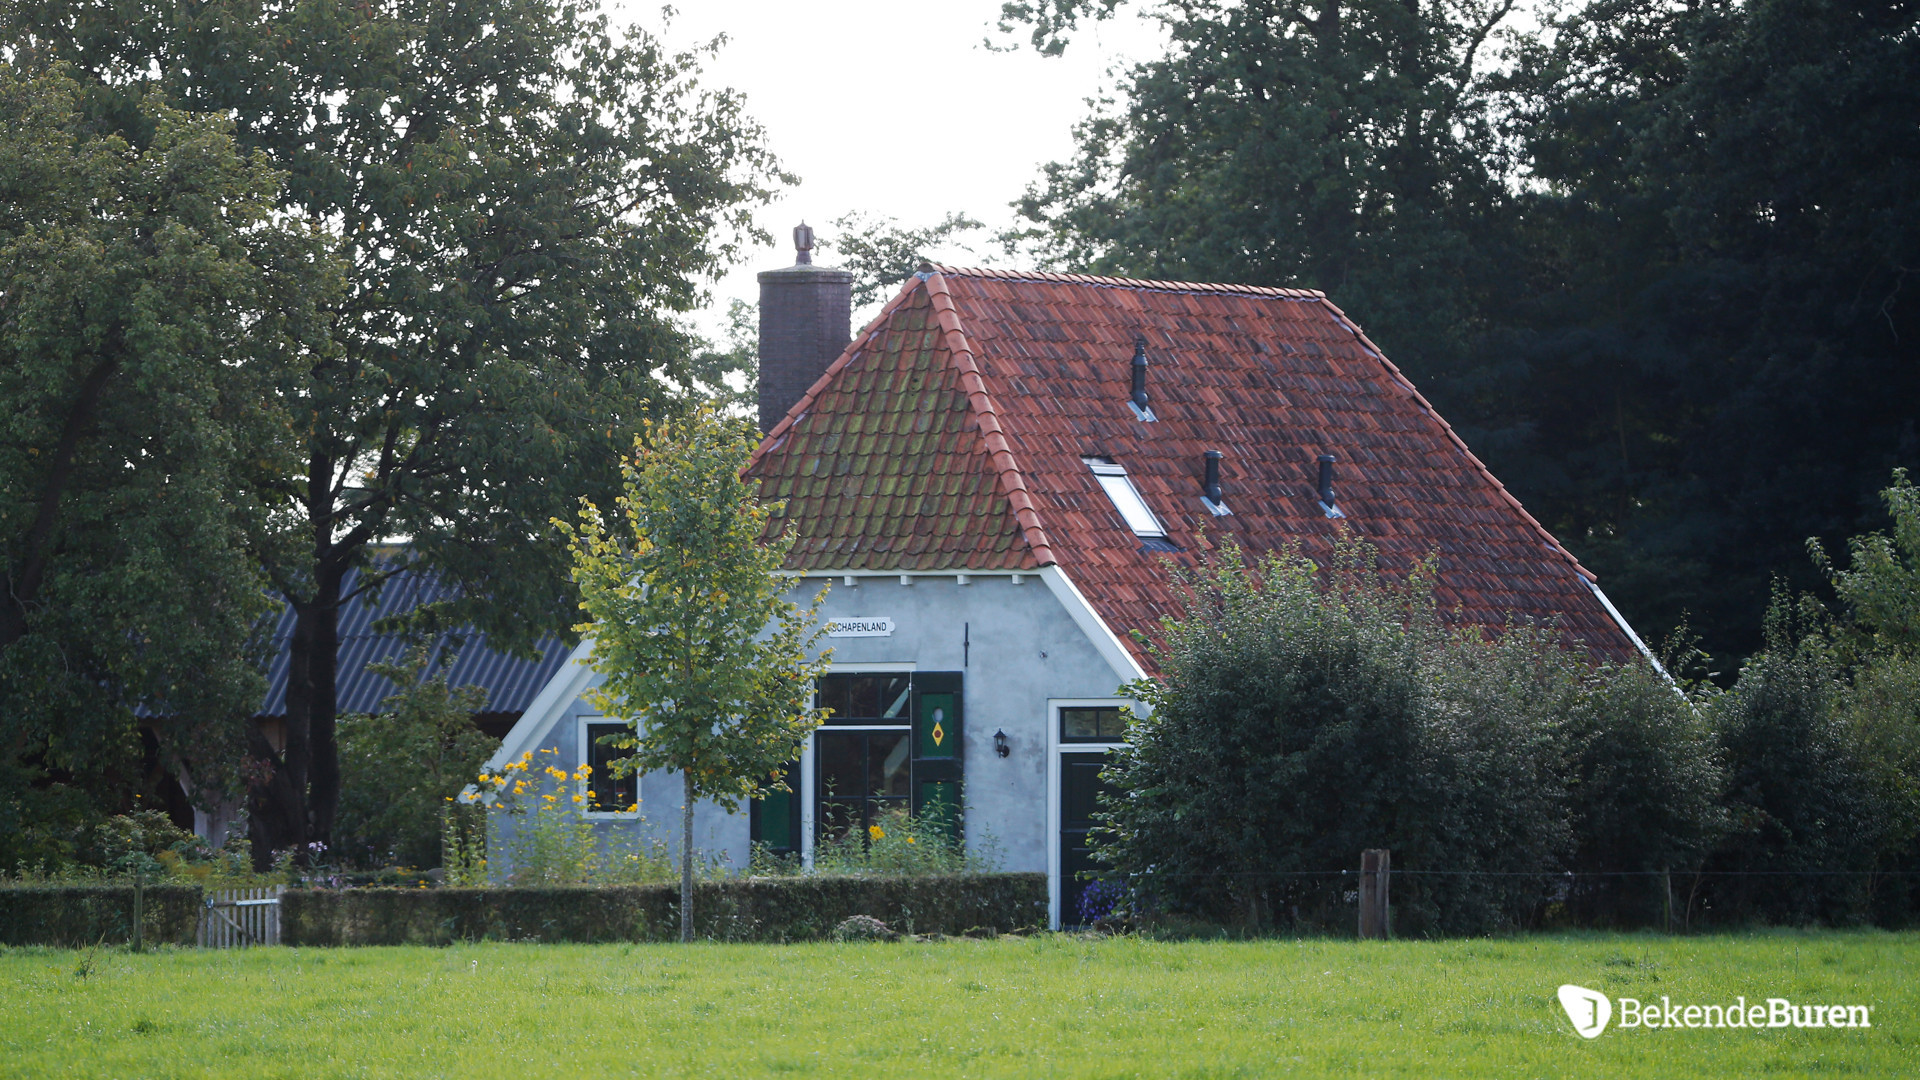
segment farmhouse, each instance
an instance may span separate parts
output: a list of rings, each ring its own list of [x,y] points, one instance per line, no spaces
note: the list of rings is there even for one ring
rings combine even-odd
[[[848,275],[811,265],[804,232],[798,265],[762,275],[762,421],[767,433],[750,466],[765,498],[787,504],[774,525],[799,535],[788,565],[802,604],[827,584],[833,668],[817,691],[834,713],[802,754],[793,791],[734,816],[696,807],[697,844],[744,866],[751,841],[806,855],[824,830],[863,826],[891,808],[959,807],[968,844],[994,843],[1005,868],[1049,873],[1053,921],[1073,921],[1088,818],[1103,752],[1121,739],[1122,686],[1153,671],[1139,636],[1174,607],[1161,559],[1190,560],[1229,536],[1254,553],[1293,543],[1324,554],[1342,528],[1373,542],[1394,569],[1438,552],[1441,604],[1482,625],[1551,617],[1598,655],[1624,659],[1641,645],[1581,564],[1505,490],[1394,365],[1324,295],[1310,291],[924,266],[851,344],[845,344]],[[580,698],[594,676],[583,664],[567,664],[527,709],[493,764],[549,747],[563,764],[606,764],[594,740],[609,722]],[[662,824],[678,819],[678,777],[651,774],[621,788],[599,783],[592,815],[607,828],[640,827],[623,805]]]

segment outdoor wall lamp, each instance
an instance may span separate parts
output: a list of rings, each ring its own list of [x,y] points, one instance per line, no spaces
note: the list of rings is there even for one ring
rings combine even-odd
[[[1008,738],[1003,729],[995,732],[993,738],[995,753],[1002,758],[1010,756],[1010,748]]]

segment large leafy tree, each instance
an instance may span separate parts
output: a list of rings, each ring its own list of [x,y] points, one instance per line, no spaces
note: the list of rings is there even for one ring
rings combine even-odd
[[[1527,280],[1515,303],[1492,319],[1509,330],[1487,344],[1515,373],[1493,405],[1524,438],[1491,450],[1494,467],[1608,580],[1609,591],[1646,630],[1675,625],[1689,608],[1711,651],[1735,655],[1756,647],[1772,574],[1810,586],[1818,580],[1798,551],[1809,532],[1836,541],[1879,523],[1876,493],[1892,467],[1915,464],[1920,396],[1920,306],[1907,279],[1920,259],[1920,17],[1912,5],[1795,0],[1686,4],[1655,0],[1600,0],[1573,10],[1516,60],[1511,121],[1535,180],[1524,203]]]
[[[1507,195],[1483,70],[1490,42],[1514,7],[1512,0],[1314,0],[1193,1],[1141,4],[1167,31],[1169,51],[1124,73],[1116,100],[1077,127],[1077,156],[1049,167],[1019,206],[1043,251],[1071,266],[1151,278],[1248,282],[1323,288],[1366,319],[1370,332],[1418,375],[1454,367],[1480,307],[1476,295],[1497,285],[1504,262],[1495,226]],[[1111,15],[1121,0],[1041,0],[1007,6],[1008,18],[1031,25],[1036,47],[1057,51],[1082,17]]]
[[[304,231],[274,220],[280,176],[258,157],[237,149],[228,119],[178,112],[153,95],[130,104],[143,136],[137,144],[87,122],[83,86],[58,69],[33,70],[0,64],[0,866],[67,858],[89,819],[155,792],[160,767],[191,777],[203,798],[236,791],[243,725],[263,688],[246,642],[267,601],[247,536],[263,526],[266,508],[248,484],[290,466],[291,427],[273,395],[275,377],[309,358],[297,343],[314,329],[315,305],[330,296],[330,270]]]
[[[576,525],[555,519],[569,541],[587,622],[576,628],[594,636],[590,664],[604,678],[587,697],[607,715],[629,719],[635,731],[614,743],[630,752],[622,767],[638,771],[675,770],[682,776],[681,940],[692,941],[694,805],[705,797],[734,812],[742,801],[788,789],[783,777],[825,712],[813,707],[812,684],[827,668],[826,654],[811,655],[821,633],[812,610],[803,611],[784,597],[792,581],[779,571],[794,541],[792,534],[763,539],[772,508],[758,502],[755,483],[741,476],[759,439],[750,424],[702,409],[684,421],[649,424],[623,468],[624,489],[607,512],[583,500]]]
[[[667,406],[702,374],[685,366],[693,350],[672,316],[698,302],[701,282],[727,260],[774,168],[736,96],[698,85],[699,53],[673,52],[638,28],[617,35],[591,4],[557,0],[215,0],[158,6],[95,0],[24,0],[9,7],[7,35],[16,45],[65,58],[96,80],[99,113],[137,130],[130,103],[147,94],[233,116],[240,139],[288,172],[281,208],[327,232],[348,272],[345,295],[329,311],[333,351],[279,387],[302,438],[299,467],[265,490],[277,513],[255,547],[297,620],[292,636],[284,750],[256,738],[254,752],[275,767],[255,806],[256,847],[277,848],[328,838],[340,793],[335,727],[338,619],[350,570],[370,589],[401,568],[436,573],[467,597],[420,614],[418,621],[472,621],[503,642],[524,642],[567,623],[566,554],[543,523],[583,495],[615,491],[617,454],[642,416]],[[375,545],[405,539],[404,556],[377,560]]]

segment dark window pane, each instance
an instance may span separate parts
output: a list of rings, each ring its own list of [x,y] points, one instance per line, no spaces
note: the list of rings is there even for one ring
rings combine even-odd
[[[822,733],[817,736],[816,750],[819,760],[819,793],[822,798],[860,798],[867,793],[866,781],[865,736],[857,733]]]
[[[848,718],[853,719],[876,718],[880,715],[879,690],[876,680],[870,676],[854,676],[849,681],[849,689]]]
[[[906,733],[894,734],[875,733],[869,736],[868,760],[870,769],[869,793],[876,796],[904,797],[909,794],[909,740]]]
[[[1125,736],[1120,709],[1116,707],[1075,707],[1061,709],[1062,738],[1069,741],[1080,740],[1122,740]]]
[[[844,677],[826,676],[819,681],[817,689],[817,706],[830,711],[827,723],[843,723],[848,714],[848,680]]]
[[[632,774],[617,778],[612,775],[614,763],[628,756],[628,751],[601,744],[601,738],[631,732],[627,725],[616,723],[596,723],[587,725],[588,746],[587,761],[591,768],[588,790],[592,792],[590,809],[595,812],[623,812],[637,803],[637,776]]]

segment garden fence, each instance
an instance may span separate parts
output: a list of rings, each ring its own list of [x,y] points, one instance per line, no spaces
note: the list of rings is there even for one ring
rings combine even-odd
[[[196,941],[201,948],[228,948],[252,945],[276,945],[280,944],[281,896],[286,886],[213,890],[207,895],[199,924]]]

